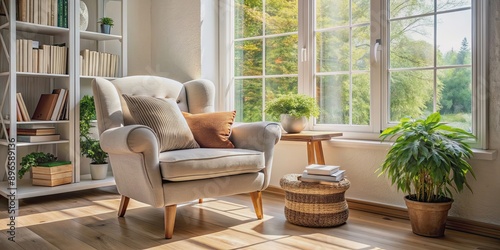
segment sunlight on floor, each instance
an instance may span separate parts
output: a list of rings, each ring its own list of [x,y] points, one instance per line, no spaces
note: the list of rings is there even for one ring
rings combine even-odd
[[[24,227],[67,220],[83,217],[96,215],[108,213],[116,213],[118,206],[120,202],[120,199],[110,199],[106,200],[92,201],[97,204],[95,205],[78,207],[76,208],[65,209],[57,211],[52,211],[36,213],[28,215],[21,215],[16,218],[19,227]],[[132,209],[144,207],[149,207],[149,205],[143,203],[137,202],[131,202],[129,205],[129,209]],[[7,230],[8,218],[0,219],[0,230]]]

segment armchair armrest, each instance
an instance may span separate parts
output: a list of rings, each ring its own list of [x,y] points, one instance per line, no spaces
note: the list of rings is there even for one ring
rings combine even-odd
[[[280,140],[281,134],[281,128],[278,123],[270,122],[256,122],[252,123],[233,123],[230,139],[232,141],[236,148],[242,148],[255,150],[265,152],[266,148],[274,148],[274,145]]]
[[[156,207],[160,207],[164,205],[161,171],[159,165],[159,150],[157,137],[153,131],[149,127],[141,125],[128,125],[130,126],[119,127],[106,130],[101,135],[100,140],[101,148],[108,153],[110,162],[115,179],[116,185],[120,194],[151,205]]]
[[[275,144],[279,142],[281,135],[281,127],[278,123],[272,122],[256,122],[254,123],[237,123],[233,124],[230,140],[232,141],[236,148],[252,149],[253,150],[264,152],[265,162],[265,168],[263,171],[265,175],[265,182],[262,189],[265,189],[269,185],[271,173],[274,149]]]
[[[127,126],[109,129],[103,132],[100,137],[100,142],[101,148],[109,154],[117,154],[138,153],[146,151],[159,153],[158,145],[158,141],[153,131],[149,127],[142,125],[131,125]]]

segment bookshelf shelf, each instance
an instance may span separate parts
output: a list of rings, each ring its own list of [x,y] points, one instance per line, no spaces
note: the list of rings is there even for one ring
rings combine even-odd
[[[16,21],[16,27],[17,31],[20,31],[34,33],[46,35],[52,35],[50,36],[67,34],[69,33],[69,29],[68,28],[64,28],[52,26],[43,25],[31,23],[24,22],[20,21]]]
[[[40,73],[22,72],[17,72],[17,76],[26,77],[37,77],[54,78],[67,78],[70,76],[67,74],[50,74]]]
[[[38,142],[17,142],[16,145],[18,147],[22,147],[40,145],[46,145],[59,144],[68,143],[71,141],[67,140],[60,140],[56,141]],[[0,145],[7,146],[8,144],[8,143],[5,139],[1,139],[0,141]]]
[[[30,124],[59,124],[70,123],[70,121],[68,120],[49,121],[40,120],[34,120],[30,121],[16,122],[17,125]],[[6,124],[10,124],[10,121],[6,120],[5,122]]]
[[[122,40],[122,36],[120,35],[107,34],[95,32],[85,31],[80,31],[80,38],[82,39],[100,41],[118,40]]]
[[[106,179],[100,180],[92,180],[89,175],[82,175],[79,182],[52,187],[33,186],[30,179],[26,179],[18,180],[17,197],[18,199],[22,199],[36,197],[40,196],[58,194],[63,193],[83,190],[102,187],[111,186],[115,185],[114,179],[110,174]],[[6,182],[0,182],[0,196],[6,197],[10,193]]]

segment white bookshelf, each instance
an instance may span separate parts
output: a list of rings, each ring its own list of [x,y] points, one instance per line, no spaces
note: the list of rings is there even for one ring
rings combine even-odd
[[[0,140],[0,162],[7,165],[7,151],[13,144],[18,169],[22,157],[29,152],[41,151],[51,153],[57,156],[59,160],[70,160],[74,166],[73,177],[73,183],[54,187],[32,186],[29,176],[17,181],[17,198],[19,199],[81,190],[113,185],[115,184],[112,175],[103,180],[91,180],[90,175],[81,172],[79,142],[79,101],[82,94],[81,87],[95,77],[87,76],[81,78],[79,69],[80,65],[80,51],[84,48],[81,41],[92,41],[95,45],[95,50],[105,52],[109,49],[116,49],[116,45],[107,46],[107,42],[119,43],[120,64],[119,69],[119,76],[125,76],[127,71],[126,66],[126,20],[127,0],[82,0],[94,7],[88,10],[97,18],[105,15],[108,10],[107,5],[119,3],[122,7],[118,12],[120,19],[114,21],[121,27],[119,31],[112,34],[103,34],[97,31],[97,27],[84,31],[80,31],[80,1],[68,0],[68,28],[49,26],[19,21],[16,21],[16,0],[0,0],[0,9],[8,5],[7,15],[0,17],[0,113],[0,133],[4,136]],[[68,51],[67,74],[53,74],[22,72],[17,72],[16,65],[16,39],[25,39],[36,40],[43,44],[65,43]],[[69,120],[18,122],[16,118],[16,93],[21,91],[31,117],[41,93],[49,93],[56,88],[64,88],[68,89]],[[5,137],[4,128],[10,128],[10,138],[17,137],[17,126],[22,124],[50,124],[56,127],[57,133],[61,134],[61,140],[56,141],[31,143],[23,142],[8,143]],[[0,167],[0,195],[5,197],[9,194],[6,167]]]

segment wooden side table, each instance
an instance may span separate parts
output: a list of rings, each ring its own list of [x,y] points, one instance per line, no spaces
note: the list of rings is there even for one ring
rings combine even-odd
[[[324,165],[325,163],[323,151],[322,146],[322,141],[330,140],[333,137],[341,136],[344,135],[340,132],[313,131],[303,131],[300,133],[283,133],[281,137],[281,141],[298,141],[307,142],[307,148],[308,164],[320,164]]]

